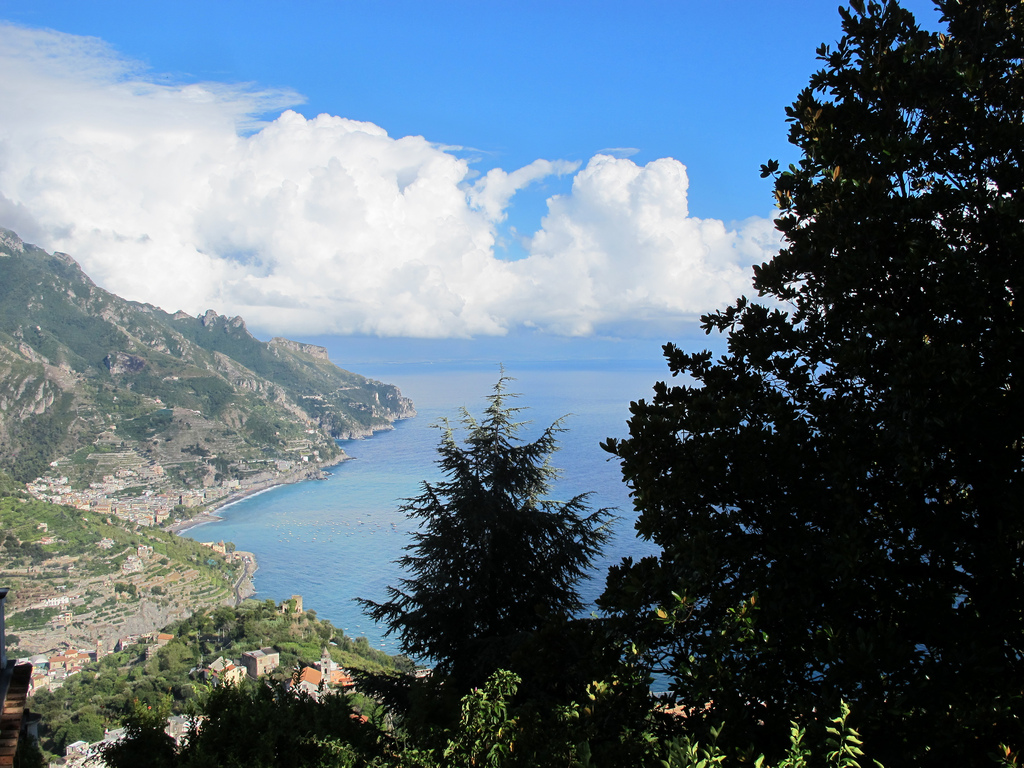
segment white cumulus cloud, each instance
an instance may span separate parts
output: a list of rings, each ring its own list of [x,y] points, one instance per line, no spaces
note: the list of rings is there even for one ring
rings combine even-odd
[[[627,158],[598,154],[585,165],[543,158],[510,173],[495,167],[480,178],[452,148],[415,136],[392,138],[378,125],[327,115],[310,119],[285,108],[302,100],[295,92],[213,83],[164,84],[96,39],[0,24],[0,182],[0,223],[43,247],[69,252],[98,283],[128,298],[198,314],[208,308],[244,316],[251,325],[285,334],[350,333],[436,337],[502,334],[525,326],[570,336],[663,324],[717,307],[749,289],[749,265],[767,259],[778,244],[769,219],[752,219],[733,230],[718,221],[688,217],[686,168],[668,157],[640,167]],[[540,230],[528,239],[528,257],[510,263],[495,256],[495,241],[513,195],[537,180],[575,173],[571,194],[551,198]]]
[[[579,167],[579,163],[563,161],[551,161],[540,159],[510,174],[499,168],[492,169],[472,187],[469,193],[469,199],[472,206],[484,212],[489,220],[495,222],[504,220],[506,216],[505,210],[513,195],[533,182],[553,175],[562,176],[573,172]]]
[[[535,312],[547,306],[547,324],[557,332],[576,335],[589,334],[596,329],[626,323],[639,324],[700,313],[725,304],[749,289],[750,264],[763,262],[779,244],[771,220],[754,217],[731,231],[720,220],[691,218],[688,214],[686,169],[679,161],[667,157],[641,167],[626,159],[597,154],[574,179],[571,195],[549,199],[549,212],[530,244],[531,257],[515,265],[523,280],[533,284],[529,292]]]

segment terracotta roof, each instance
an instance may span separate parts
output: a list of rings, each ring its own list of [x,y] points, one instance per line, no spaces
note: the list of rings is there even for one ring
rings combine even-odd
[[[351,676],[347,674],[344,670],[336,669],[337,670],[332,670],[330,678],[332,685],[339,685],[343,687],[349,687],[354,685],[354,682]]]

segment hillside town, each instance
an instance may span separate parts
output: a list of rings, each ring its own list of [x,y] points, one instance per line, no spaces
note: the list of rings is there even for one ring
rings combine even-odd
[[[53,473],[41,476],[26,485],[26,490],[33,498],[103,515],[113,515],[127,524],[143,526],[158,526],[205,510],[209,510],[271,486],[321,476],[322,468],[334,462],[322,462],[318,451],[306,445],[294,445],[295,459],[275,459],[233,462],[229,477],[220,477],[208,467],[194,483],[186,484],[175,480],[177,473],[168,471],[162,463],[145,457],[132,449],[89,454],[88,459],[95,467],[91,473],[101,476],[98,481],[76,484],[63,469],[75,459],[54,460],[50,464]]]
[[[25,485],[28,493],[38,499],[104,515],[114,515],[126,523],[148,526],[166,524],[176,506],[194,508],[212,502],[228,494],[200,490],[166,491],[158,492],[146,486],[164,479],[163,469],[158,463],[138,469],[119,468],[114,474],[103,475],[101,482],[90,483],[88,489],[77,490],[71,487],[68,476],[43,476]],[[139,488],[139,495],[127,497],[121,495],[131,487]]]

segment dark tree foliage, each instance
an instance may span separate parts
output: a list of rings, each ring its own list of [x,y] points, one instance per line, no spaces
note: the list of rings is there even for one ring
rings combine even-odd
[[[312,766],[365,766],[379,751],[377,744],[382,738],[377,728],[365,722],[354,713],[349,698],[343,695],[324,695],[319,702],[304,694],[296,694],[265,682],[253,683],[246,681],[241,686],[223,686],[214,690],[204,704],[205,721],[181,752],[178,764],[184,768],[196,768],[237,766],[241,768],[280,768]]]
[[[177,750],[174,740],[165,731],[166,720],[170,710],[166,705],[154,707],[145,705],[136,700],[131,703],[124,724],[125,733],[123,738],[103,745],[100,749],[103,763],[111,768],[133,768],[144,765],[154,768],[171,768],[177,765]]]
[[[999,743],[1024,744],[1024,506],[1021,502],[1024,432],[1024,336],[1019,310],[1024,282],[1024,201],[1020,200],[1024,149],[1024,6],[1016,0],[940,1],[945,34],[926,32],[897,4],[859,1],[842,10],[844,38],[817,51],[824,66],[787,111],[791,140],[802,152],[800,163],[780,173],[774,161],[761,170],[775,182],[784,247],[774,260],[755,269],[754,285],[765,303],[746,300],[703,318],[704,329],[728,334],[728,353],[718,359],[665,345],[668,366],[680,385],[656,384],[653,400],[633,404],[629,439],[605,445],[619,457],[639,513],[638,532],[662,546],[661,556],[613,568],[602,604],[618,613],[653,658],[667,661],[681,700],[733,733],[770,731],[799,713],[834,712],[845,697],[876,756],[886,763],[985,764]]]
[[[386,603],[361,600],[371,617],[388,625],[388,632],[396,634],[406,655],[436,660],[438,673],[475,685],[509,659],[515,648],[550,619],[571,617],[583,607],[576,588],[607,538],[608,509],[589,510],[585,493],[563,502],[545,499],[557,471],[548,463],[562,428],[559,420],[530,443],[517,439],[522,423],[515,420],[522,408],[508,406],[507,376],[501,375],[480,422],[463,410],[464,445],[458,442],[453,428],[444,422],[438,462],[446,479],[436,483],[423,482],[423,492],[401,508],[421,525],[399,562],[409,576],[389,589]]]
[[[113,768],[136,768],[141,765],[162,768],[304,768],[308,766],[339,768],[368,765],[379,753],[378,742],[385,741],[379,731],[354,713],[347,696],[326,694],[319,702],[304,694],[296,694],[266,681],[254,682],[246,680],[239,685],[226,685],[215,689],[204,701],[202,719],[194,721],[191,733],[179,749],[165,731],[167,708],[134,705],[125,720],[125,737],[100,749],[105,763]]]

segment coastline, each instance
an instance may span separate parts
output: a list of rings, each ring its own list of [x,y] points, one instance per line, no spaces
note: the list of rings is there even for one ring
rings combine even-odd
[[[275,482],[268,485],[259,484],[243,491],[230,494],[211,503],[209,508],[189,518],[177,522],[167,527],[167,531],[180,535],[190,530],[211,522],[215,522],[224,519],[215,513],[244,499],[264,493],[289,482]]]
[[[180,536],[190,530],[211,522],[215,522],[222,519],[216,512],[229,506],[251,497],[264,493],[282,485],[295,484],[303,481],[324,479],[325,469],[353,459],[343,452],[338,457],[315,467],[295,472],[284,472],[278,477],[257,483],[211,502],[205,509],[189,518],[178,521],[166,527],[165,530]]]
[[[311,466],[305,466],[294,470],[281,472],[275,476],[252,484],[213,501],[189,518],[175,522],[163,529],[176,535],[200,540],[198,536],[191,535],[192,530],[208,523],[222,521],[223,517],[218,512],[232,505],[284,485],[295,484],[310,480],[323,480],[327,478],[329,468],[354,459],[343,450],[333,459]],[[234,600],[236,607],[257,593],[254,582],[254,577],[260,566],[256,553],[248,551],[236,551],[243,563],[243,569],[234,585]],[[366,434],[352,435],[344,439],[350,440],[371,438],[378,432],[394,430],[393,424],[387,427],[370,431]],[[416,416],[414,412],[395,420],[402,420]]]
[[[253,577],[259,568],[258,562],[253,552],[235,550],[234,555],[242,560],[243,564],[243,571],[235,583],[233,587],[235,598],[235,607],[241,605],[243,601],[253,596],[256,592],[253,582]]]

